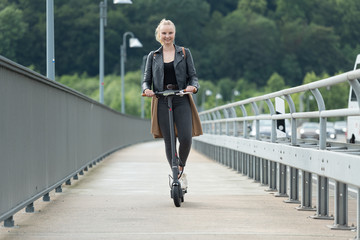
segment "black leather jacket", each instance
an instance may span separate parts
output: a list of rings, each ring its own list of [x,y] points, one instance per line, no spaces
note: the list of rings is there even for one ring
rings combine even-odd
[[[191,53],[189,49],[185,48],[185,57],[181,47],[175,45],[175,51],[174,66],[177,84],[180,89],[184,89],[190,85],[195,87],[199,90],[199,85],[198,80]],[[154,92],[159,91],[163,91],[164,83],[164,72],[163,51],[163,47],[160,47],[158,50],[150,52],[147,58],[142,86],[143,91],[147,89],[153,89]]]

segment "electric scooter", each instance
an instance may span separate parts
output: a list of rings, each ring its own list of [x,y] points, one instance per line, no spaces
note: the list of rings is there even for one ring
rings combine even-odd
[[[166,90],[161,92],[155,92],[155,96],[160,97],[158,96],[163,96],[167,99],[169,118],[170,133],[171,141],[172,163],[172,177],[173,181],[171,184],[171,188],[170,193],[176,207],[180,207],[182,202],[184,202],[184,196],[186,192],[187,194],[187,189],[182,189],[178,178],[179,172],[179,159],[176,155],[175,139],[175,135],[173,115],[172,108],[172,103],[174,96],[183,96],[187,94],[192,94],[192,92],[187,92],[184,90]],[[146,96],[144,93],[142,96]]]

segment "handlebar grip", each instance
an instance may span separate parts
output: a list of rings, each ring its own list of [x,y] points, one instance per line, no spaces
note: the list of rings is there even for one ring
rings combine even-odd
[[[185,92],[197,93],[196,92],[195,88],[193,91],[186,91],[186,89],[182,90]]]
[[[147,95],[144,93],[143,92],[141,96],[145,97]]]

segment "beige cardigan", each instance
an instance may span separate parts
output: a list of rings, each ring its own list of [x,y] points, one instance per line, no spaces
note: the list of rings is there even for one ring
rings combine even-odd
[[[157,111],[158,105],[158,98],[154,97],[152,98],[151,107],[151,132],[154,138],[161,138],[163,137],[158,123]],[[192,136],[198,136],[203,134],[202,128],[200,120],[195,104],[191,95],[188,95],[189,97],[192,114]],[[176,125],[175,127],[175,134],[177,135]]]

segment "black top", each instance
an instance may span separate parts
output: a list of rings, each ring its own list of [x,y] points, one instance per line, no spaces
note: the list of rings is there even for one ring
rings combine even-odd
[[[164,63],[164,84],[165,86],[169,84],[177,85],[176,77],[174,67],[174,61],[168,63]]]

